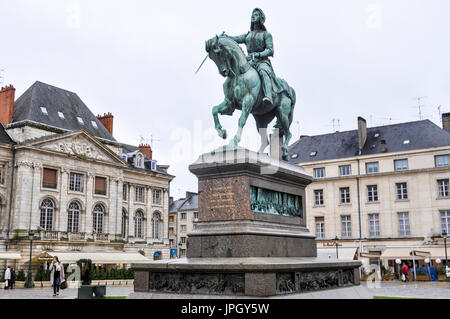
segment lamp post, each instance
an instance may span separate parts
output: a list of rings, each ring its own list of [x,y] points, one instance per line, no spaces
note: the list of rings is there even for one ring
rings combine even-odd
[[[401,279],[400,268],[401,261],[400,259],[396,259],[395,261],[397,265],[398,278]]]
[[[34,236],[34,233],[30,230],[29,234],[30,242],[30,253],[29,266],[27,280],[25,288],[31,288],[33,287],[32,280],[32,244]]]
[[[446,241],[447,237],[447,232],[445,228],[442,232],[442,236],[444,240],[445,258],[446,281],[448,282],[450,281],[450,277],[448,275],[447,277],[448,271],[448,266],[447,249]]]
[[[181,252],[182,242],[181,239],[178,245],[179,245],[179,258],[181,258]]]
[[[338,241],[339,239],[337,235],[335,238],[336,252],[336,257],[338,260]]]

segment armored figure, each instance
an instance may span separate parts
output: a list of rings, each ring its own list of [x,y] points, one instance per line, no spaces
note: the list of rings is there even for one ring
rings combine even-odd
[[[239,36],[226,36],[239,43],[245,43],[248,54],[247,59],[252,66],[257,70],[263,83],[263,90],[264,94],[263,103],[268,104],[273,104],[272,91],[274,88],[277,93],[283,89],[281,86],[279,91],[273,87],[272,81],[277,81],[271,64],[268,58],[274,55],[274,50],[272,36],[265,28],[264,23],[266,18],[262,10],[258,8],[256,8],[252,11],[250,32]]]

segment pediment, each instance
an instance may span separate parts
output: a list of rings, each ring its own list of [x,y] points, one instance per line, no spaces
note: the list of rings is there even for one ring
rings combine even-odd
[[[32,146],[38,148],[45,150],[53,151],[85,159],[90,159],[107,162],[118,164],[124,164],[121,158],[106,146],[101,143],[84,132],[81,133],[58,137],[48,140],[32,143]]]

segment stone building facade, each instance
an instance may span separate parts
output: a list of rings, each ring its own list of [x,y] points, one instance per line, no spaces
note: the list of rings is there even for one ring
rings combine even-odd
[[[96,117],[76,94],[41,82],[37,82],[15,101],[8,96],[7,102],[4,94],[12,87],[2,88],[0,95],[1,106],[12,110],[0,111],[1,130],[0,135],[0,163],[2,170],[0,185],[0,250],[20,251],[23,257],[19,262],[19,266],[29,259],[29,231],[34,231],[33,256],[45,251],[54,253],[71,251],[75,253],[104,252],[116,253],[125,252],[138,252],[150,259],[169,258],[169,246],[168,231],[170,182],[174,177],[167,172],[168,166],[159,165],[152,157],[150,145],[133,146],[117,142],[112,135],[113,117],[110,113]]]
[[[177,257],[186,257],[187,243],[187,234],[191,232],[194,227],[194,223],[198,221],[198,194],[191,192],[186,192],[186,196],[171,203],[169,211],[169,242],[172,249],[177,249]]]
[[[430,256],[434,264],[437,259],[444,260],[444,252],[442,232],[450,230],[449,160],[450,152],[450,126],[446,124],[450,117],[448,113],[443,115],[444,130],[427,120],[367,128],[364,118],[358,118],[358,130],[314,136],[303,136],[290,147],[291,162],[302,166],[306,172],[314,177],[314,181],[306,188],[307,222],[308,228],[317,235],[318,248],[333,246],[337,235],[339,247],[357,247],[361,255],[368,257],[367,262],[380,263],[387,267],[395,268],[394,260],[398,258],[402,260],[415,259],[409,254],[413,250],[427,251],[430,247],[439,248],[438,253]],[[415,258],[423,264],[424,256]]]

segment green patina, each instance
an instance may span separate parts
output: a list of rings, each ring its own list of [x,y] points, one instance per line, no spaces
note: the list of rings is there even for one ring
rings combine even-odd
[[[212,112],[216,130],[221,138],[226,139],[228,134],[222,127],[217,114],[232,115],[236,109],[241,111],[237,132],[230,142],[230,148],[236,149],[241,139],[241,135],[250,113],[255,118],[257,130],[261,138],[261,146],[258,152],[263,152],[269,144],[267,136],[267,127],[273,119],[277,119],[274,129],[279,129],[279,136],[284,138],[281,147],[283,160],[289,160],[288,145],[291,138],[290,127],[293,118],[293,114],[296,98],[294,89],[284,80],[275,76],[269,57],[273,57],[274,49],[272,37],[264,26],[265,16],[261,9],[257,8],[252,11],[250,32],[239,36],[229,36],[224,33],[220,36],[216,36],[206,41],[205,47],[209,58],[214,61],[220,74],[226,78],[223,88],[225,99],[221,104],[214,106]],[[239,45],[240,43],[245,44],[248,53],[247,57]]]
[[[285,216],[303,217],[302,206],[302,200],[300,196],[280,192],[261,188],[252,186],[250,190],[250,206],[252,211],[262,213],[273,214]]]

